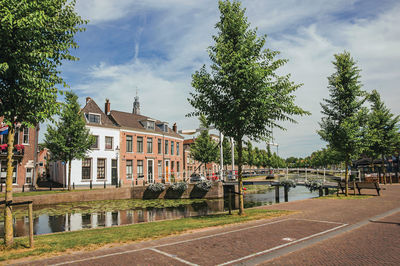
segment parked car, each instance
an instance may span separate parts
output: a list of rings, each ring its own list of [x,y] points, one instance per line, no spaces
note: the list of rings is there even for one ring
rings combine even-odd
[[[207,179],[205,178],[204,175],[197,173],[193,173],[190,177],[190,182],[192,183],[205,180]]]

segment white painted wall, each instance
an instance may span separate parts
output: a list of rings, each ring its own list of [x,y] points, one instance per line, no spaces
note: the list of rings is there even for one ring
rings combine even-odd
[[[106,184],[111,185],[111,167],[112,159],[117,159],[118,164],[117,166],[118,176],[119,174],[119,164],[118,160],[119,154],[119,150],[117,148],[119,149],[120,141],[120,133],[119,129],[101,127],[89,126],[85,126],[90,130],[91,134],[99,137],[99,149],[92,150],[88,152],[87,157],[92,159],[91,172],[91,179],[93,185],[103,185],[105,180],[97,180],[97,159],[99,158],[106,159]],[[71,166],[71,187],[73,183],[76,186],[89,186],[90,180],[82,180],[82,160],[73,160]],[[113,150],[105,150],[105,136],[113,137]],[[62,183],[63,185],[63,180],[67,180],[59,176],[52,179]],[[66,175],[68,178],[68,167],[66,164]]]

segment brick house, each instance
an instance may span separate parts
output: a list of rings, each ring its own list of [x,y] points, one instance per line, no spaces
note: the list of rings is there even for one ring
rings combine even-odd
[[[20,191],[23,186],[28,187],[32,185],[37,171],[37,154],[38,144],[39,126],[32,128],[25,128],[17,129],[15,133],[13,159],[14,159],[13,182],[13,187]],[[5,183],[7,171],[7,143],[8,135],[0,135],[0,183]],[[2,118],[0,118],[0,127],[2,124]]]
[[[172,128],[168,127],[168,123],[142,115],[140,113],[139,99],[136,96],[132,113],[111,110],[110,117],[114,122],[120,126],[120,179],[124,185],[132,184],[135,185],[141,185],[146,183],[161,182],[171,182],[181,180],[183,176],[183,137],[178,134],[176,124]]]
[[[73,160],[71,170],[71,182],[78,186],[88,186],[90,182],[94,186],[101,186],[105,183],[111,185],[121,184],[122,186],[133,185],[141,185],[154,182],[170,182],[182,179],[183,163],[183,138],[177,132],[176,124],[171,130],[166,123],[140,114],[139,100],[136,96],[132,113],[111,110],[110,100],[106,100],[104,111],[100,109],[96,102],[87,96],[86,104],[82,109],[86,119],[86,126],[96,138],[96,142],[84,160]],[[66,183],[67,172],[64,165],[60,163],[51,163],[51,179],[62,184]]]

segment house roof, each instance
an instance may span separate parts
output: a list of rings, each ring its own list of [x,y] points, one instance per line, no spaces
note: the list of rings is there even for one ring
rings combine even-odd
[[[82,112],[85,113],[91,113],[100,114],[101,118],[101,120],[100,118],[101,123],[100,125],[95,123],[90,123],[90,122],[86,120],[86,123],[89,125],[98,126],[113,127],[117,126],[100,108],[94,100],[89,97],[86,100],[86,105],[82,108]]]
[[[145,116],[131,113],[118,111],[114,110],[111,110],[110,115],[113,120],[120,126],[128,129],[132,129],[149,132],[155,132],[161,134],[163,133],[170,136],[183,139],[183,137],[168,127],[168,132],[164,132],[156,125],[161,124],[165,122]],[[145,120],[150,120],[155,121],[156,127],[155,125],[155,130],[147,129],[139,122]]]

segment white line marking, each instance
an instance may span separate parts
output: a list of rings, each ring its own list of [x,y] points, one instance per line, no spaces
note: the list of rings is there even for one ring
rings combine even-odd
[[[266,250],[248,255],[237,259],[233,260],[220,264],[219,263],[220,266],[238,262],[252,257],[264,254],[287,246],[292,245],[295,243],[309,239],[329,232],[332,231],[336,230],[340,228],[349,225],[347,224],[342,224],[342,225],[335,227],[331,229],[320,232],[303,238],[296,240],[292,242],[280,245]]]
[[[218,236],[241,231],[259,227],[271,224],[273,224],[285,221],[294,220],[292,219],[283,219],[281,220],[275,221],[258,225],[253,226],[235,230],[209,235],[197,238],[173,242],[166,244],[159,245],[151,247],[144,248],[119,252],[111,253],[103,255],[95,256],[81,259],[63,262],[52,264],[54,266],[64,265],[69,264],[91,260],[102,258],[111,257],[109,256],[119,255],[141,251],[147,250],[151,248],[157,248],[162,247],[189,242],[199,240],[216,236]]]
[[[179,261],[188,265],[194,266],[198,266],[198,264],[195,264],[188,261],[182,259],[175,255],[170,254],[156,249],[155,248],[151,248],[148,250],[151,250],[161,254],[169,257]]]
[[[96,256],[81,259],[63,262],[57,263],[51,265],[56,266],[70,264],[80,262],[108,257],[117,255],[121,255],[134,252],[141,251],[168,246],[180,244],[194,241],[213,237],[217,236],[226,235],[226,234],[238,232],[251,229],[260,227],[281,222],[293,220],[299,220],[319,222],[325,223],[329,223],[342,224],[340,223],[314,220],[310,220],[298,218],[287,218],[289,219],[284,219],[247,227],[235,230],[228,231],[205,236],[191,239],[173,242],[167,244],[163,244],[151,247],[144,248],[119,252]],[[293,243],[295,242],[290,242]]]
[[[337,224],[343,224],[345,223],[337,222],[328,221],[320,220],[307,219],[299,218],[291,218],[291,220],[301,220],[305,221],[318,222],[326,223]]]

